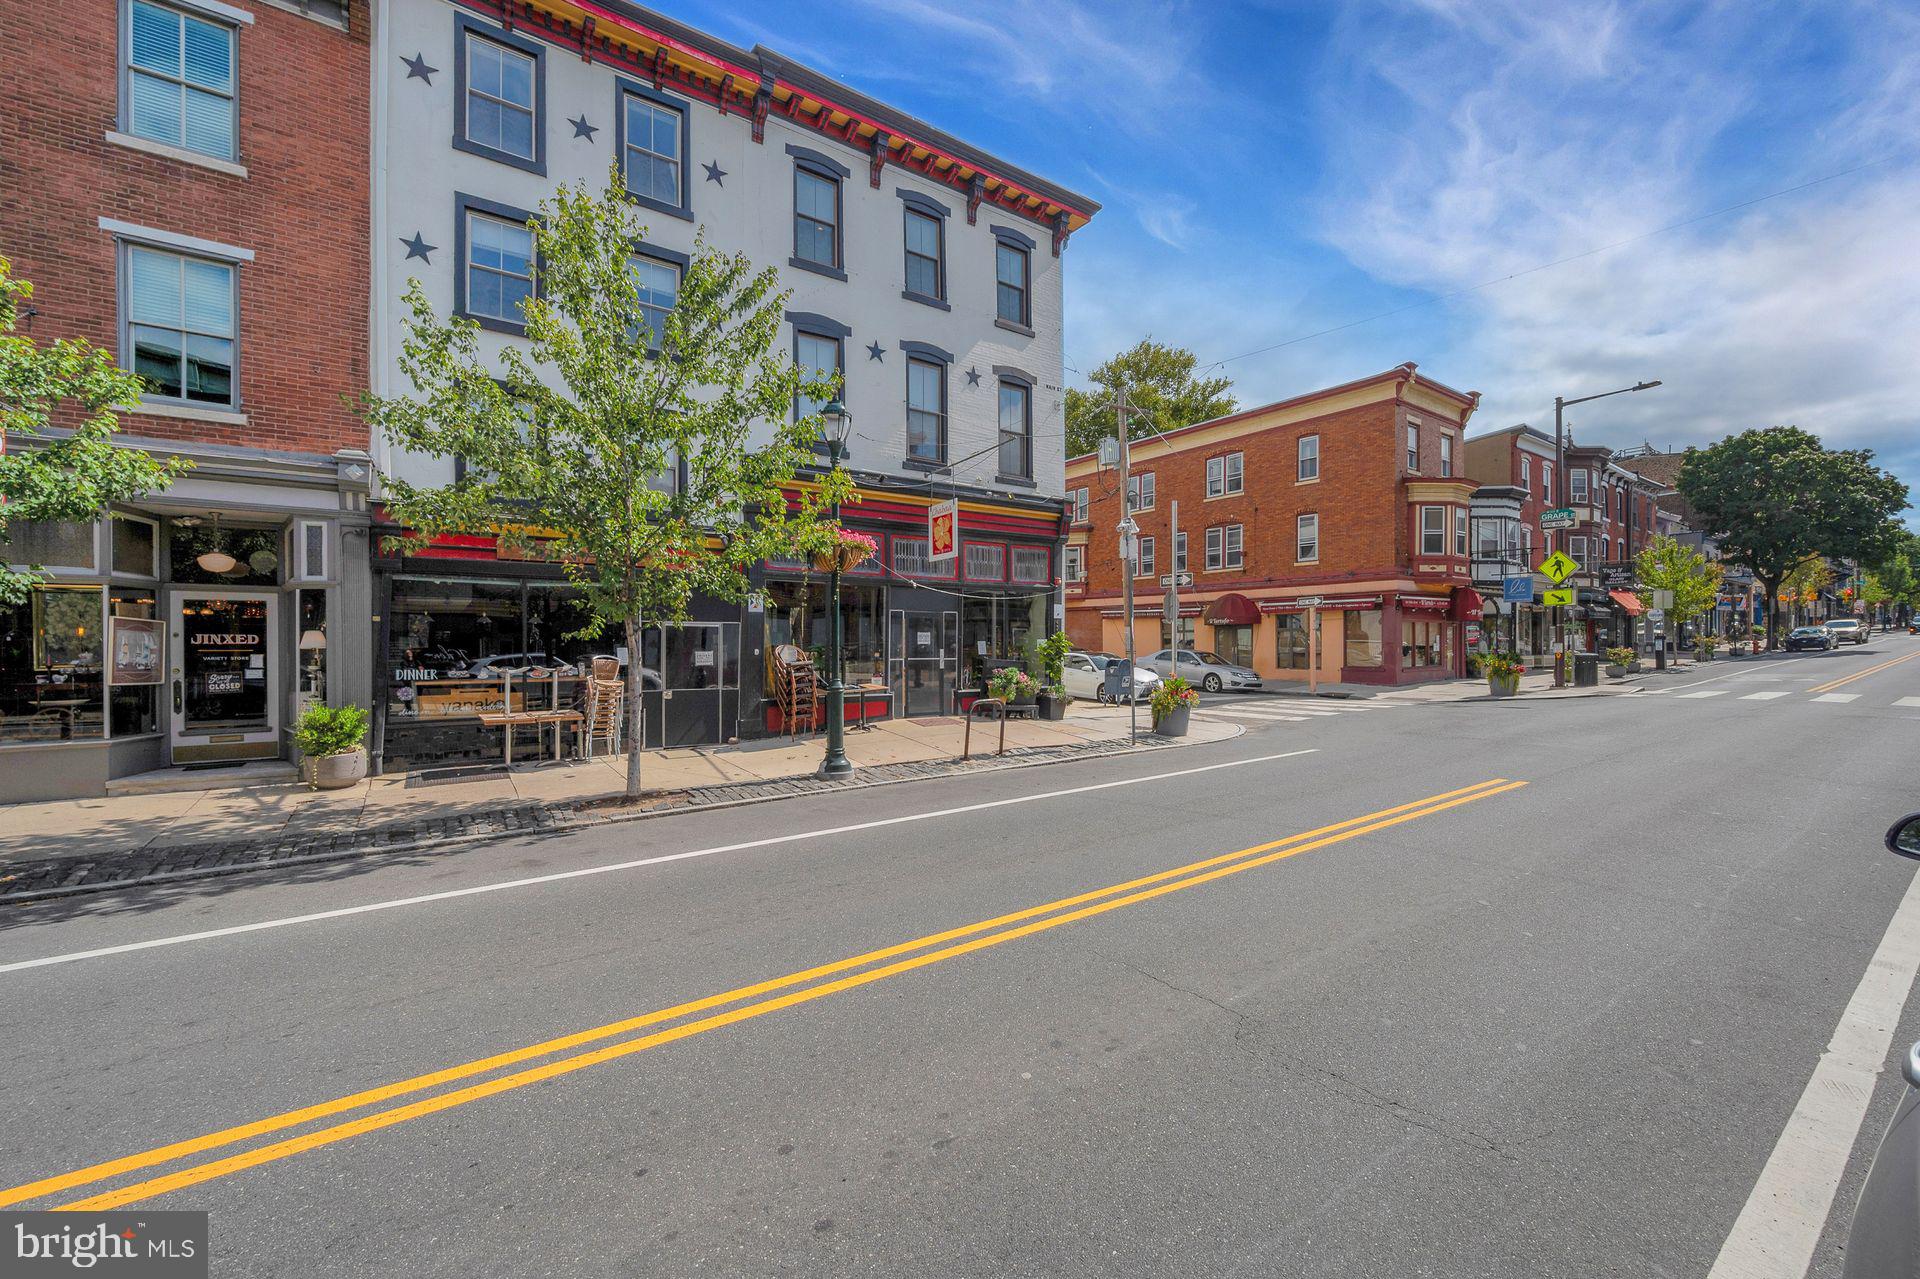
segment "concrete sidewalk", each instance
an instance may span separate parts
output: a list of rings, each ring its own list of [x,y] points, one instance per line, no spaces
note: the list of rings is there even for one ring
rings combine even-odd
[[[404,774],[373,778],[345,790],[318,792],[298,784],[256,785],[0,806],[0,868],[40,859],[239,842],[328,842],[330,838],[401,824],[416,832],[456,825],[479,814],[565,808],[620,795],[625,785],[625,756],[527,766],[473,780],[445,782]],[[667,805],[719,788],[811,778],[825,752],[823,735],[738,746],[645,752],[641,776],[649,796]],[[883,720],[846,734],[848,754],[857,768],[897,770],[898,765],[958,763],[967,729],[962,718]],[[1095,749],[1124,741],[1128,733],[1127,710],[1075,702],[1064,721],[1012,720],[1005,729],[1008,755]],[[1000,740],[998,722],[973,723],[972,756],[990,763]],[[1199,743],[1234,736],[1236,728],[1195,720],[1185,741]]]

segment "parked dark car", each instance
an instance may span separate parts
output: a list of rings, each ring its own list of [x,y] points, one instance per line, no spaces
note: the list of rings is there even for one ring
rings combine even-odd
[[[1807,650],[1828,651],[1836,645],[1830,632],[1824,626],[1807,626],[1794,629],[1787,637],[1784,647],[1788,652]]]

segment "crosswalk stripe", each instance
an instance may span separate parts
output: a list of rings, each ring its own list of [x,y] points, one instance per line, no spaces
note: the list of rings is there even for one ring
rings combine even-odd
[[[1893,705],[1897,707],[1920,707],[1920,696],[1906,696],[1896,700]]]
[[[1307,717],[1290,713],[1285,710],[1276,708],[1232,707],[1202,707],[1197,713],[1224,717],[1269,720],[1275,719],[1300,720]]]
[[[1739,700],[1770,700],[1789,696],[1790,692],[1786,690],[1767,690],[1743,695]]]
[[[1683,699],[1696,699],[1709,698],[1723,695],[1730,691],[1725,689],[1717,689],[1713,690],[1703,690],[1678,694],[1677,697]]]
[[[1825,703],[1847,703],[1858,699],[1862,695],[1854,693],[1828,693],[1814,696],[1811,701]]]

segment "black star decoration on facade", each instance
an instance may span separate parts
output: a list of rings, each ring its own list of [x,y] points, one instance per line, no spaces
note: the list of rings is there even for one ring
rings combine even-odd
[[[401,243],[407,246],[406,261],[418,258],[430,264],[431,260],[429,255],[439,247],[428,244],[417,231],[411,239],[402,238]]]
[[[431,85],[431,76],[439,71],[426,63],[423,52],[410,59],[406,58],[401,59],[408,68],[408,79],[418,78]]]
[[[706,173],[706,180],[724,187],[723,179],[728,174],[718,166],[717,162],[710,162],[703,165]]]
[[[980,383],[981,377],[976,368],[970,368],[966,374],[967,381],[969,386],[976,386]]]
[[[866,348],[872,361],[883,361],[885,351],[876,340]]]
[[[594,134],[598,132],[598,127],[590,124],[583,113],[580,117],[569,121],[574,130],[573,137],[577,139],[583,137],[592,143]]]

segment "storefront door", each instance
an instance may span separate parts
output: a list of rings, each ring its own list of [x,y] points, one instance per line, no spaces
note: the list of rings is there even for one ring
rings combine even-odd
[[[276,757],[282,752],[279,737],[280,676],[276,642],[277,597],[270,594],[202,590],[173,596],[170,682],[172,753],[175,764]]]
[[[656,717],[654,699],[648,695],[648,746],[667,748],[724,743],[738,734],[739,684],[739,623],[686,623],[649,629],[642,648],[650,655],[658,652],[661,687]]]
[[[938,716],[950,713],[957,661],[958,614],[911,611],[892,612],[894,660],[890,663],[896,701],[905,716]]]

